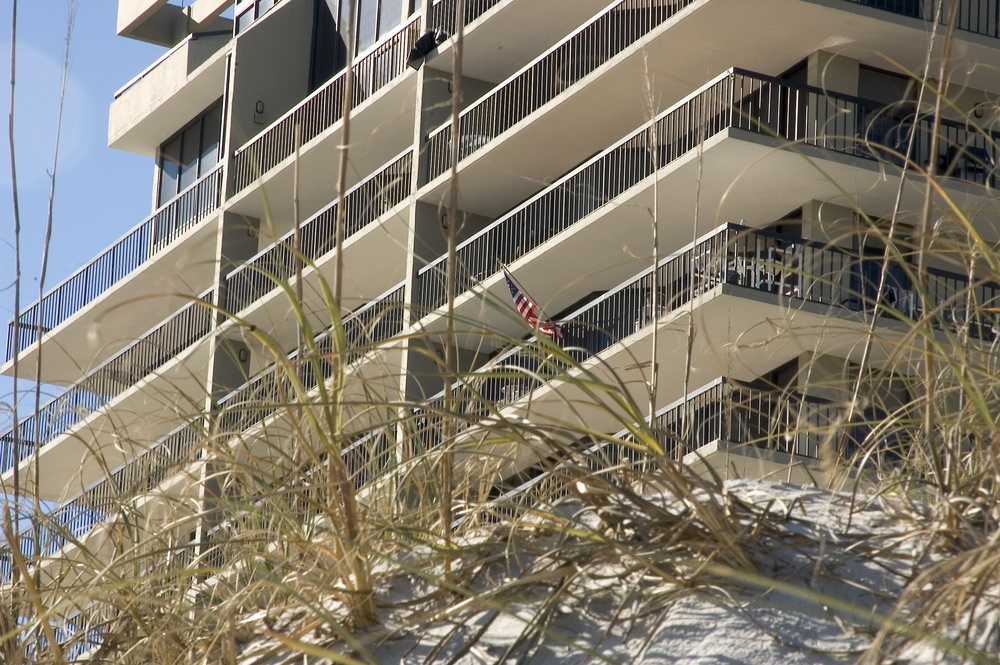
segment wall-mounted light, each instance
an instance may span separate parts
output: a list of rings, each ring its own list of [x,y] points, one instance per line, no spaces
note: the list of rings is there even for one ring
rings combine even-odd
[[[250,354],[248,348],[240,348],[238,351],[238,358],[241,363],[245,363],[249,361]]]
[[[443,214],[442,214],[440,222],[441,224],[442,229],[447,230],[448,228],[448,218],[447,213]]]
[[[973,109],[973,115],[978,119],[982,119],[985,114],[984,104],[977,104]]]
[[[258,124],[264,124],[265,120],[264,111],[264,103],[262,100],[258,100],[255,105],[254,122]]]

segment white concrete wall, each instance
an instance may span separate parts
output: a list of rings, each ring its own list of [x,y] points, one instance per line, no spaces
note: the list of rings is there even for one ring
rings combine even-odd
[[[271,124],[308,95],[313,19],[313,3],[309,0],[283,0],[263,18],[236,38],[236,60],[231,109],[231,148],[238,148]],[[263,104],[263,114],[258,115],[255,110],[258,102]]]

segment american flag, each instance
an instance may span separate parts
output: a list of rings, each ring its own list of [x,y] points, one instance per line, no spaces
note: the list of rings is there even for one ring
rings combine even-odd
[[[562,326],[549,320],[539,322],[539,314],[540,310],[518,287],[508,273],[504,271],[505,278],[513,300],[515,308],[528,325],[551,338],[559,340],[563,339]]]

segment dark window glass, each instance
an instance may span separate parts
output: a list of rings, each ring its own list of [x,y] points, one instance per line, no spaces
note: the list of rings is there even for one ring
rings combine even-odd
[[[199,169],[199,177],[204,175],[217,165],[219,160],[219,147],[221,136],[222,113],[220,105],[210,111],[204,116],[200,164]]]
[[[379,38],[384,36],[400,25],[403,0],[381,0],[381,4],[379,12],[379,25],[378,34]]]
[[[161,146],[158,164],[160,174],[157,195],[159,207],[164,205],[179,193],[196,182],[198,178],[205,175],[218,164],[220,147],[222,116],[222,104],[216,104],[176,136]]]
[[[180,166],[180,156],[181,142],[179,137],[163,146],[161,150],[161,169],[158,202],[159,207],[163,205],[177,194]]]
[[[359,53],[374,44],[376,40],[378,16],[378,5],[377,0],[360,0],[358,7],[357,51]]]
[[[196,181],[198,172],[198,165],[200,154],[201,123],[199,122],[190,127],[183,133],[181,143],[181,163],[179,187],[181,191],[185,189]]]
[[[314,26],[310,80],[310,91],[314,90],[324,84],[345,67],[347,48],[343,36],[340,32],[340,7],[335,0],[316,0],[315,11],[316,18]]]

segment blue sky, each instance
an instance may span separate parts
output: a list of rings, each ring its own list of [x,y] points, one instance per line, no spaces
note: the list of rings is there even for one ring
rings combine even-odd
[[[166,49],[116,36],[117,0],[78,0],[71,48],[70,68],[56,185],[53,234],[44,291],[49,291],[151,213],[153,160],[107,148],[107,112],[116,91],[153,61]],[[18,0],[15,140],[21,225],[22,309],[37,299],[57,116],[59,90],[67,32],[68,0]],[[11,0],[0,0],[0,106],[3,119],[0,161],[0,349],[6,349],[7,325],[14,313],[14,235],[9,146],[7,127],[10,93]],[[9,428],[13,386],[8,377],[0,377],[0,433]],[[30,411],[32,395],[21,395],[19,413]]]

